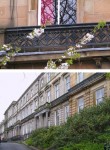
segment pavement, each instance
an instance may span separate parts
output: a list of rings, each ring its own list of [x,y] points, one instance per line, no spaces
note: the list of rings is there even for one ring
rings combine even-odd
[[[16,143],[10,143],[6,142],[8,143],[0,143],[0,150],[30,150],[32,149],[28,148],[24,145]]]

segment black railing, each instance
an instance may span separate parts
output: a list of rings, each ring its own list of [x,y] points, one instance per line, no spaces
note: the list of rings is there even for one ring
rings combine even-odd
[[[53,51],[59,51],[68,49],[69,46],[74,46],[86,33],[90,33],[92,31],[96,24],[95,23],[92,23],[88,24],[83,24],[65,25],[48,26],[45,28],[45,32],[38,38],[35,38],[32,40],[26,38],[27,35],[35,28],[39,28],[38,26],[36,27],[26,27],[10,28],[6,29],[5,34],[5,42],[6,44],[9,43],[13,44],[15,46],[21,47],[23,53],[24,52],[34,52]],[[83,49],[93,48],[108,47],[110,46],[110,23],[107,23],[107,26],[106,26],[102,29],[96,32],[95,37],[91,42],[86,45]]]

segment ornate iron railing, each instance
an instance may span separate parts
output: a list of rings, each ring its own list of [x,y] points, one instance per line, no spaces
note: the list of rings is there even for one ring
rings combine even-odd
[[[14,45],[15,46],[21,47],[23,53],[24,52],[34,52],[53,51],[58,51],[65,50],[70,46],[74,46],[86,33],[90,33],[93,29],[96,24],[91,23],[89,24],[84,24],[66,25],[62,25],[48,26],[45,28],[45,32],[38,38],[34,38],[33,40],[27,39],[26,36],[35,28],[39,28],[38,26],[36,27],[26,27],[10,28],[6,29],[5,34],[5,43],[10,43]],[[110,45],[110,23],[107,23],[107,26],[106,26],[102,29],[96,32],[95,37],[91,42],[86,45],[83,49],[92,48],[109,47]]]

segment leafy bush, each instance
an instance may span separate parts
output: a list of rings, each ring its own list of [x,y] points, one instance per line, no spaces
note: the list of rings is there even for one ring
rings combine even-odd
[[[103,144],[92,143],[88,142],[89,143],[82,143],[71,145],[61,148],[57,149],[60,150],[103,150],[104,148]]]
[[[92,108],[86,108],[83,110],[78,114],[76,114],[68,119],[67,123],[66,123],[63,125],[55,127],[45,128],[39,129],[33,132],[33,133],[31,136],[26,142],[28,145],[32,145],[41,149],[55,150],[96,150],[100,149],[101,150],[103,146],[106,141],[110,140],[110,138],[109,133],[107,136],[107,133],[110,129],[109,130],[110,120],[110,99],[106,100],[102,103],[99,104],[101,105],[90,107]]]

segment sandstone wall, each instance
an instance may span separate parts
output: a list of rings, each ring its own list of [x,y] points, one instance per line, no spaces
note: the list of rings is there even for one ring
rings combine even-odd
[[[77,11],[78,9],[77,16],[77,22],[80,23],[98,22],[102,20],[106,21],[110,21],[110,0],[77,0]]]

